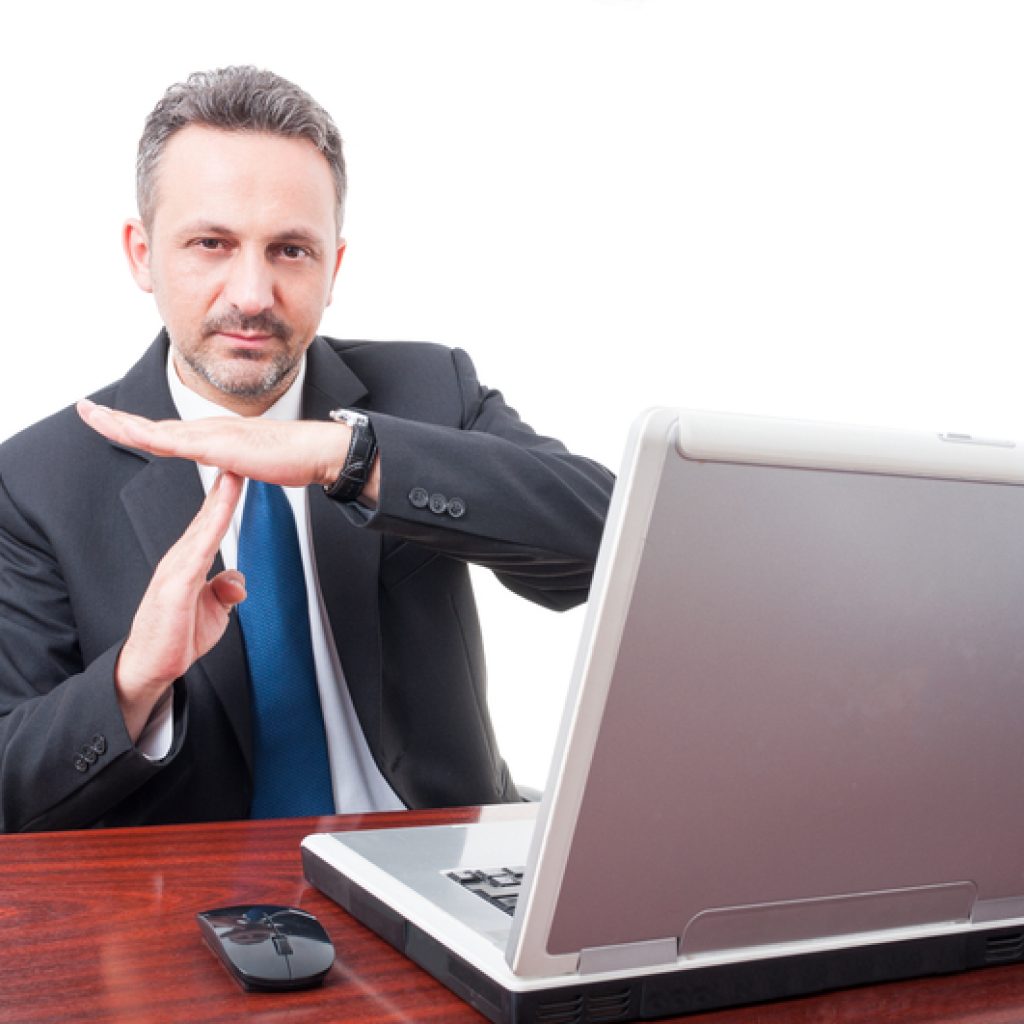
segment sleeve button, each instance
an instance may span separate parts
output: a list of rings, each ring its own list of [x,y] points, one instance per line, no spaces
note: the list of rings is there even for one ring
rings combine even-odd
[[[437,493],[433,493],[429,499],[429,507],[431,512],[439,515],[444,513],[448,507],[448,502],[444,495]]]
[[[427,507],[429,500],[428,492],[423,487],[415,487],[409,493],[408,498],[411,504],[415,507],[419,509]]]
[[[83,773],[88,771],[90,766],[87,760],[79,753],[75,758],[73,763],[76,770]]]
[[[452,497],[448,503],[447,509],[449,516],[456,519],[461,518],[466,512],[466,505],[463,499],[456,497]]]
[[[103,735],[98,734],[93,737],[91,744],[92,749],[96,752],[97,755],[103,755],[107,749],[107,741]]]

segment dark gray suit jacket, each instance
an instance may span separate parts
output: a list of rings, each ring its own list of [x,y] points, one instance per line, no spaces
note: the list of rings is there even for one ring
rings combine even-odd
[[[379,510],[332,502],[317,486],[309,490],[313,543],[321,587],[350,693],[372,754],[388,783],[410,807],[489,803],[517,798],[495,743],[486,703],[483,651],[466,561],[488,566],[514,592],[554,609],[565,609],[586,599],[612,483],[609,472],[528,429],[496,392],[482,388],[465,353],[427,344],[346,342],[317,338],[309,350],[303,416],[324,419],[332,407],[361,407],[370,413],[383,457]],[[0,829],[7,831],[226,819],[248,816],[252,755],[248,673],[235,617],[220,643],[174,686],[175,745],[165,760],[151,763],[131,744],[112,685],[115,661],[156,563],[186,528],[204,497],[195,465],[184,460],[160,459],[109,443],[66,409],[0,445]],[[124,379],[93,396],[103,404],[157,418],[176,417],[164,374],[167,340],[163,333]],[[423,505],[424,492],[441,500]]]

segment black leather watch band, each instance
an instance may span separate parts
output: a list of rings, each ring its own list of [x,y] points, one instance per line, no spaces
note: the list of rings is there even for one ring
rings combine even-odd
[[[376,440],[372,425],[367,415],[357,411],[342,409],[330,411],[330,417],[349,426],[351,430],[351,440],[344,464],[338,477],[333,484],[323,486],[327,496],[338,501],[352,501],[358,498],[365,487],[371,473],[377,452]]]

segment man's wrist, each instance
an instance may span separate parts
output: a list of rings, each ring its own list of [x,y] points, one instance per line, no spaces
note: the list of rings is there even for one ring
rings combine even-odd
[[[331,419],[349,427],[350,439],[347,454],[337,477],[330,485],[324,485],[325,493],[335,501],[354,501],[361,496],[374,471],[377,455],[376,439],[372,424],[366,414],[355,410],[335,409],[330,412]]]
[[[118,701],[126,726],[133,743],[137,741],[157,704],[162,700],[174,681],[153,678],[142,671],[134,661],[130,636],[122,648],[114,667],[114,683]]]

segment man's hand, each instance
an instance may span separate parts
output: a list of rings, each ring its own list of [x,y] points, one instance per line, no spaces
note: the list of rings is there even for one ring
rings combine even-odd
[[[216,644],[226,629],[231,608],[246,598],[244,577],[238,571],[225,571],[208,580],[208,575],[241,494],[242,479],[233,473],[223,473],[217,480],[189,528],[160,561],[135,616],[115,669],[115,681],[122,713],[133,743],[141,734],[155,705],[176,679]]]
[[[347,455],[351,433],[350,428],[340,422],[282,421],[243,417],[156,421],[97,405],[86,399],[78,403],[78,412],[88,425],[115,442],[163,456],[185,458],[239,475],[285,486],[330,485],[338,478]],[[360,499],[375,504],[379,495],[379,458]]]

